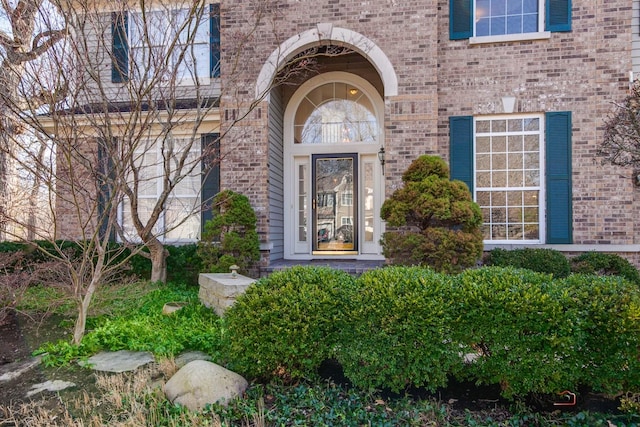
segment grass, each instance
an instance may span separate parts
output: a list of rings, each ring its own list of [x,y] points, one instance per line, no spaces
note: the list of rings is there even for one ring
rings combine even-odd
[[[620,415],[589,413],[533,413],[525,407],[504,408],[499,406],[481,411],[458,410],[450,404],[434,398],[419,399],[411,396],[387,398],[377,394],[366,393],[330,382],[300,383],[292,385],[272,384],[252,384],[243,398],[234,401],[225,407],[213,405],[200,412],[191,412],[167,402],[160,387],[177,370],[172,358],[183,350],[202,350],[218,360],[222,330],[220,319],[198,302],[197,288],[178,285],[157,285],[141,282],[104,287],[97,294],[90,315],[88,332],[81,346],[75,347],[63,341],[44,346],[41,351],[48,351],[47,362],[51,365],[69,364],[73,360],[88,356],[100,350],[148,350],[159,356],[158,363],[132,373],[118,374],[96,374],[96,392],[81,391],[72,397],[61,394],[58,398],[0,407],[0,425],[65,426],[254,426],[526,426],[639,426],[639,415]],[[56,289],[35,288],[29,290],[20,309],[70,315],[73,311]],[[162,305],[174,301],[187,302],[186,307],[170,316],[161,315]],[[60,301],[52,306],[50,301]]]

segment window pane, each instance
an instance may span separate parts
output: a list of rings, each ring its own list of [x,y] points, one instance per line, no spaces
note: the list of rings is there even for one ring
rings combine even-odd
[[[476,123],[476,132],[479,133],[489,133],[491,130],[491,121],[487,120],[478,120]]]
[[[506,33],[509,34],[518,34],[526,31],[522,31],[523,25],[523,17],[521,16],[511,16],[507,17],[507,22]]]
[[[524,179],[523,174],[521,171],[510,171],[508,175],[508,186],[511,187],[522,187],[524,183]]]
[[[492,152],[496,153],[497,152],[506,152],[507,145],[506,144],[506,137],[504,136],[494,136],[492,139]]]
[[[476,140],[476,152],[479,153],[490,153],[491,151],[491,138],[489,137],[478,137]]]
[[[506,187],[507,185],[507,173],[505,172],[494,172],[493,175],[492,183],[492,187]]]
[[[486,154],[476,156],[477,160],[476,167],[478,171],[489,171],[491,168],[491,159],[490,155]]]

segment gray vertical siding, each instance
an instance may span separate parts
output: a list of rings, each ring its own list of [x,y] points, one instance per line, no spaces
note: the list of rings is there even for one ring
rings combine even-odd
[[[283,193],[284,189],[283,180],[283,110],[281,90],[276,88],[271,91],[268,115],[269,139],[269,226],[269,236],[272,247],[270,254],[270,261],[284,258],[284,232],[283,209]]]

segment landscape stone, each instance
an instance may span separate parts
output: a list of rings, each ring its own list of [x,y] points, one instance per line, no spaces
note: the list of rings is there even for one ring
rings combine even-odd
[[[243,394],[249,383],[241,376],[223,367],[208,361],[196,360],[187,364],[171,377],[164,387],[164,391],[168,400],[194,411],[202,410],[206,405],[216,403],[225,405],[234,398]]]
[[[214,310],[217,315],[223,316],[225,311],[234,304],[236,299],[246,291],[250,285],[254,283],[254,279],[238,274],[234,276],[230,273],[199,273],[199,299],[205,306]]]
[[[25,396],[30,397],[44,391],[52,391],[50,392],[60,391],[71,387],[75,387],[76,385],[75,383],[66,381],[58,380],[50,381],[50,380],[43,383],[35,384],[30,389]]]
[[[124,350],[113,352],[102,352],[90,357],[86,362],[80,363],[83,365],[97,371],[101,371],[118,373],[132,371],[147,364],[155,361],[153,354],[149,352],[136,352]]]
[[[24,361],[16,362],[11,363],[0,366],[0,382],[12,381],[20,376],[25,373],[31,370],[40,364],[42,356],[38,356]]]
[[[184,367],[187,363],[197,360],[201,360],[210,361],[211,357],[206,353],[199,351],[190,351],[182,353],[175,358],[175,363],[178,368]]]

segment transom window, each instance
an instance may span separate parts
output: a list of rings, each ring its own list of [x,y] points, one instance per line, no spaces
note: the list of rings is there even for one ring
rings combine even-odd
[[[345,83],[334,82],[322,85],[313,90],[302,100],[296,114],[294,126],[294,144],[329,144],[352,143],[376,143],[378,139],[378,127],[371,101],[360,89]]]
[[[541,205],[540,201],[542,176],[542,119],[539,115],[526,117],[492,118],[477,118],[475,122],[475,197],[482,210],[484,239],[490,241],[530,241],[539,242],[541,238]]]
[[[475,36],[495,36],[511,34],[533,33],[539,31],[540,13],[541,7],[540,0],[475,0]]]

